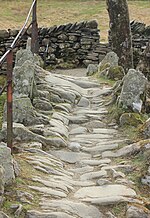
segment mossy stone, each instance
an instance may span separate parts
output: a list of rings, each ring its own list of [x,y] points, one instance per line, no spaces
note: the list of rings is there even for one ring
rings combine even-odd
[[[105,64],[100,64],[98,67],[98,71],[101,75],[101,72],[105,70],[110,67],[110,63],[103,63]]]
[[[149,139],[150,137],[150,119],[148,119],[139,129],[139,136],[145,139]]]
[[[125,73],[125,72],[122,66],[111,66],[108,71],[107,76],[108,79],[112,79],[116,81],[119,80],[120,80],[124,77]]]
[[[136,127],[141,124],[143,124],[143,121],[141,115],[137,113],[126,113],[122,114],[119,120],[120,124],[120,126],[132,126]]]
[[[6,76],[2,75],[0,75],[0,87],[3,87],[5,85],[6,81]]]

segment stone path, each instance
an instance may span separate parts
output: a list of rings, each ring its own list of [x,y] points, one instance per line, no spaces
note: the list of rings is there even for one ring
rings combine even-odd
[[[39,197],[39,204],[34,208],[27,211],[26,218],[108,218],[116,217],[110,211],[109,205],[113,205],[122,202],[139,202],[137,195],[134,189],[132,182],[127,179],[126,175],[132,167],[125,163],[119,163],[115,165],[113,159],[110,154],[110,152],[119,150],[119,143],[124,141],[119,134],[115,124],[106,125],[107,114],[107,110],[103,104],[104,100],[103,96],[110,92],[110,88],[101,86],[95,81],[91,81],[86,77],[77,77],[61,75],[55,75],[57,80],[50,75],[46,74],[45,80],[49,85],[52,84],[51,90],[59,92],[61,97],[68,100],[55,105],[55,110],[50,117],[50,124],[43,126],[34,126],[34,131],[40,131],[42,128],[42,134],[49,139],[49,148],[46,144],[46,151],[42,151],[40,142],[29,143],[29,147],[26,148],[23,157],[37,173],[31,176],[32,183],[29,188],[35,191]],[[55,133],[55,143],[51,146],[50,136]],[[105,210],[102,206],[106,206]]]

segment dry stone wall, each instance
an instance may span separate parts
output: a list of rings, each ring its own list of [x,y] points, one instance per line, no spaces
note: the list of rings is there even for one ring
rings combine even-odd
[[[39,28],[39,43],[40,47],[39,49],[39,53],[41,57],[46,59],[46,65],[56,65],[61,67],[65,67],[64,63],[67,63],[66,66],[78,66],[84,65],[86,66],[91,63],[98,64],[110,50],[108,47],[108,44],[100,44],[100,31],[98,28],[98,23],[94,20],[90,21],[85,21],[78,23],[71,23],[63,25],[50,27],[51,28]],[[10,45],[17,34],[19,30],[0,30],[0,56],[2,56],[6,50]],[[25,48],[27,39],[31,34],[31,30],[29,29],[19,44],[16,48],[14,52],[21,48]]]
[[[100,43],[100,31],[98,28],[98,24],[96,20],[90,21],[85,21],[78,23],[71,23],[63,25],[50,27],[51,28],[39,28],[39,53],[45,62],[47,66],[55,66],[61,68],[65,68],[83,66],[88,66],[88,64],[98,64],[105,57],[106,53],[110,52],[111,42],[111,35],[109,32],[109,43]],[[133,37],[134,59],[135,68],[141,58],[142,58],[147,44],[150,39],[150,27],[142,23],[133,21],[131,24],[131,28]],[[10,30],[0,30],[0,57],[4,54],[7,49],[11,44],[18,32],[18,30]],[[28,29],[26,33],[20,42],[14,50],[14,54],[21,48],[25,49],[27,40],[31,35],[31,29]],[[4,64],[1,72],[6,69],[6,64]]]
[[[147,26],[143,23],[135,21],[131,21],[130,26],[131,26],[132,38],[133,53],[134,63],[134,67],[136,67],[141,59],[143,59],[143,57],[145,54],[145,50],[148,43],[149,41],[150,43],[150,25],[148,26]],[[111,33],[109,30],[109,44],[111,48]],[[147,54],[147,56],[150,56],[150,54]],[[149,62],[149,58],[147,61]]]

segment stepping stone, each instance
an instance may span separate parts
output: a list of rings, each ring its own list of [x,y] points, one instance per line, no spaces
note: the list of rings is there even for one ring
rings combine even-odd
[[[80,93],[85,95],[87,94],[87,90],[82,88],[79,86],[73,83],[74,82],[67,81],[67,77],[66,79],[59,78],[53,75],[52,73],[48,72],[46,77],[45,78],[46,82],[51,86],[57,85],[59,87],[70,87],[70,89],[74,90]]]
[[[51,181],[47,178],[43,179],[39,177],[35,177],[31,180],[37,182],[38,182],[46,186],[46,187],[50,187],[54,189],[62,189],[60,190],[64,191],[68,193],[68,189],[67,188],[63,183],[63,182],[58,181],[60,182],[55,181],[55,184],[54,181]]]
[[[93,128],[93,133],[100,134],[117,134],[117,131],[113,129],[109,129],[99,128]]]
[[[74,173],[83,174],[83,173],[92,172],[94,169],[94,167],[90,166],[86,166],[84,167],[71,169],[68,171],[70,171]]]
[[[81,150],[81,145],[77,142],[70,142],[68,146],[68,147],[71,151],[78,152]]]
[[[54,197],[60,197],[64,198],[68,196],[63,192],[55,190],[51,188],[45,187],[31,186],[29,186],[30,189],[40,192],[47,195],[50,195]]]
[[[28,212],[27,210],[26,217],[31,218],[73,218],[75,217],[67,214],[68,213],[61,212],[57,212],[47,211],[47,212],[45,211],[41,212],[40,210],[40,212],[35,210],[29,210]]]
[[[74,195],[74,197],[79,199],[92,198],[90,199],[100,198],[101,200],[105,199],[104,200],[109,197],[116,197],[120,196],[125,197],[123,196],[130,197],[134,197],[136,196],[136,192],[134,190],[123,185],[117,184],[113,184],[115,185],[105,185],[101,187],[99,186],[89,187],[85,187],[78,190]]]
[[[72,186],[86,187],[90,186],[94,186],[95,184],[95,182],[91,181],[79,181],[72,179],[70,179],[64,176],[53,176],[54,181],[54,183],[56,179],[57,181],[60,180],[62,182],[63,181],[65,185],[70,185],[70,186],[70,189],[73,190],[73,187],[71,187]]]
[[[105,179],[101,179],[97,180],[96,184],[100,186],[111,184],[111,182],[109,180]]]
[[[92,172],[86,173],[81,176],[80,175],[80,180],[82,180],[82,181],[95,179],[107,177],[107,172],[103,170],[95,172]]]
[[[87,128],[83,127],[78,127],[76,128],[75,128],[70,131],[70,135],[81,134],[86,133],[87,132]]]
[[[78,134],[80,135],[75,135],[75,138],[81,138],[90,139],[88,140],[93,139],[95,140],[96,139],[110,139],[114,136],[110,135],[102,134],[81,134],[83,135]]]
[[[90,105],[90,101],[86,98],[85,97],[81,97],[81,98],[77,105],[80,107],[88,107]]]
[[[110,196],[108,197],[99,198],[91,199],[89,198],[83,199],[83,201],[96,205],[102,206],[109,205],[117,204],[123,202],[132,202],[134,201],[130,198],[122,196]],[[102,187],[104,187],[103,185]]]
[[[109,144],[111,145],[107,144],[102,144],[104,145],[95,146],[88,148],[90,147],[82,147],[82,151],[90,152],[90,153],[94,154],[97,153],[95,154],[109,150],[112,150],[118,148],[118,144]]]
[[[92,157],[90,156],[92,155],[81,152],[76,152],[60,151],[51,151],[50,153],[52,154],[61,160],[65,162],[73,164],[80,161],[81,160],[85,159],[89,159]]]
[[[88,118],[86,116],[82,115],[75,115],[73,116],[68,116],[68,118],[71,124],[82,124],[88,121]]]
[[[87,159],[89,160],[81,160],[78,164],[83,166],[87,165],[92,166],[98,166],[102,164],[107,164],[111,163],[111,160],[109,159],[93,160]]]
[[[63,116],[65,115],[58,112],[54,112],[52,116],[52,118],[60,121],[63,122],[64,125],[68,125],[69,123],[69,119],[68,121],[67,117]]]
[[[76,113],[78,114],[82,114],[91,115],[89,114],[93,115],[106,114],[109,112],[104,109],[94,110],[83,109],[79,109],[81,110],[77,110]]]
[[[91,121],[90,121],[82,125],[88,128],[102,128],[106,126],[107,125],[102,122],[102,121],[95,120]]]
[[[102,218],[103,216],[103,215],[95,206],[87,205],[83,203],[80,203],[67,200],[48,200],[44,198],[40,204],[42,208],[43,209],[45,210],[50,209],[48,210],[62,211],[68,214],[73,214],[75,218],[76,216],[82,218]]]

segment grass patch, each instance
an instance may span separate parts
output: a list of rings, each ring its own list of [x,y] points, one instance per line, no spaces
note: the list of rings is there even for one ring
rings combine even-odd
[[[54,25],[58,25],[73,22],[71,23],[78,22],[84,20],[88,20],[97,19],[101,33],[101,41],[107,41],[107,34],[109,27],[109,22],[108,13],[106,9],[106,2],[103,0],[72,0],[38,0],[38,20],[39,26],[45,26],[49,27]],[[1,16],[0,19],[0,29],[16,28],[20,28],[25,20],[32,1],[30,0],[23,1],[21,0],[0,0],[0,6],[1,4],[0,11]],[[129,8],[130,14],[130,20],[136,20],[141,21],[149,25],[149,1],[140,1],[128,1]]]
[[[30,189],[28,186],[32,186],[32,185],[41,187],[42,185],[41,183],[32,181],[32,177],[37,176],[41,176],[39,177],[44,178],[45,174],[35,169],[28,163],[27,164],[27,159],[24,153],[19,155],[14,155],[15,159],[19,165],[21,171],[18,177],[17,177],[12,185],[6,187],[6,191],[7,195],[5,195],[5,199],[2,208],[2,210],[7,213],[10,217],[14,217],[13,213],[15,212],[10,208],[11,205],[16,204],[18,204],[17,205],[21,203],[23,206],[23,211],[20,217],[21,218],[25,217],[25,214],[27,210],[32,209],[36,209],[39,207],[39,203],[41,196],[41,194],[35,191]],[[27,192],[33,195],[33,199],[32,200],[27,198],[27,197],[25,198],[31,202],[31,204],[25,203],[20,202],[19,197],[18,199],[17,193],[18,191],[25,192]]]
[[[112,87],[115,83],[116,81],[108,79],[103,77],[99,77],[97,74],[96,77],[99,83],[102,84],[107,85]]]
[[[119,204],[115,204],[117,205],[113,206],[112,211],[112,213],[116,216],[120,218],[124,218],[125,217],[126,207],[127,204],[125,203],[121,203]]]

